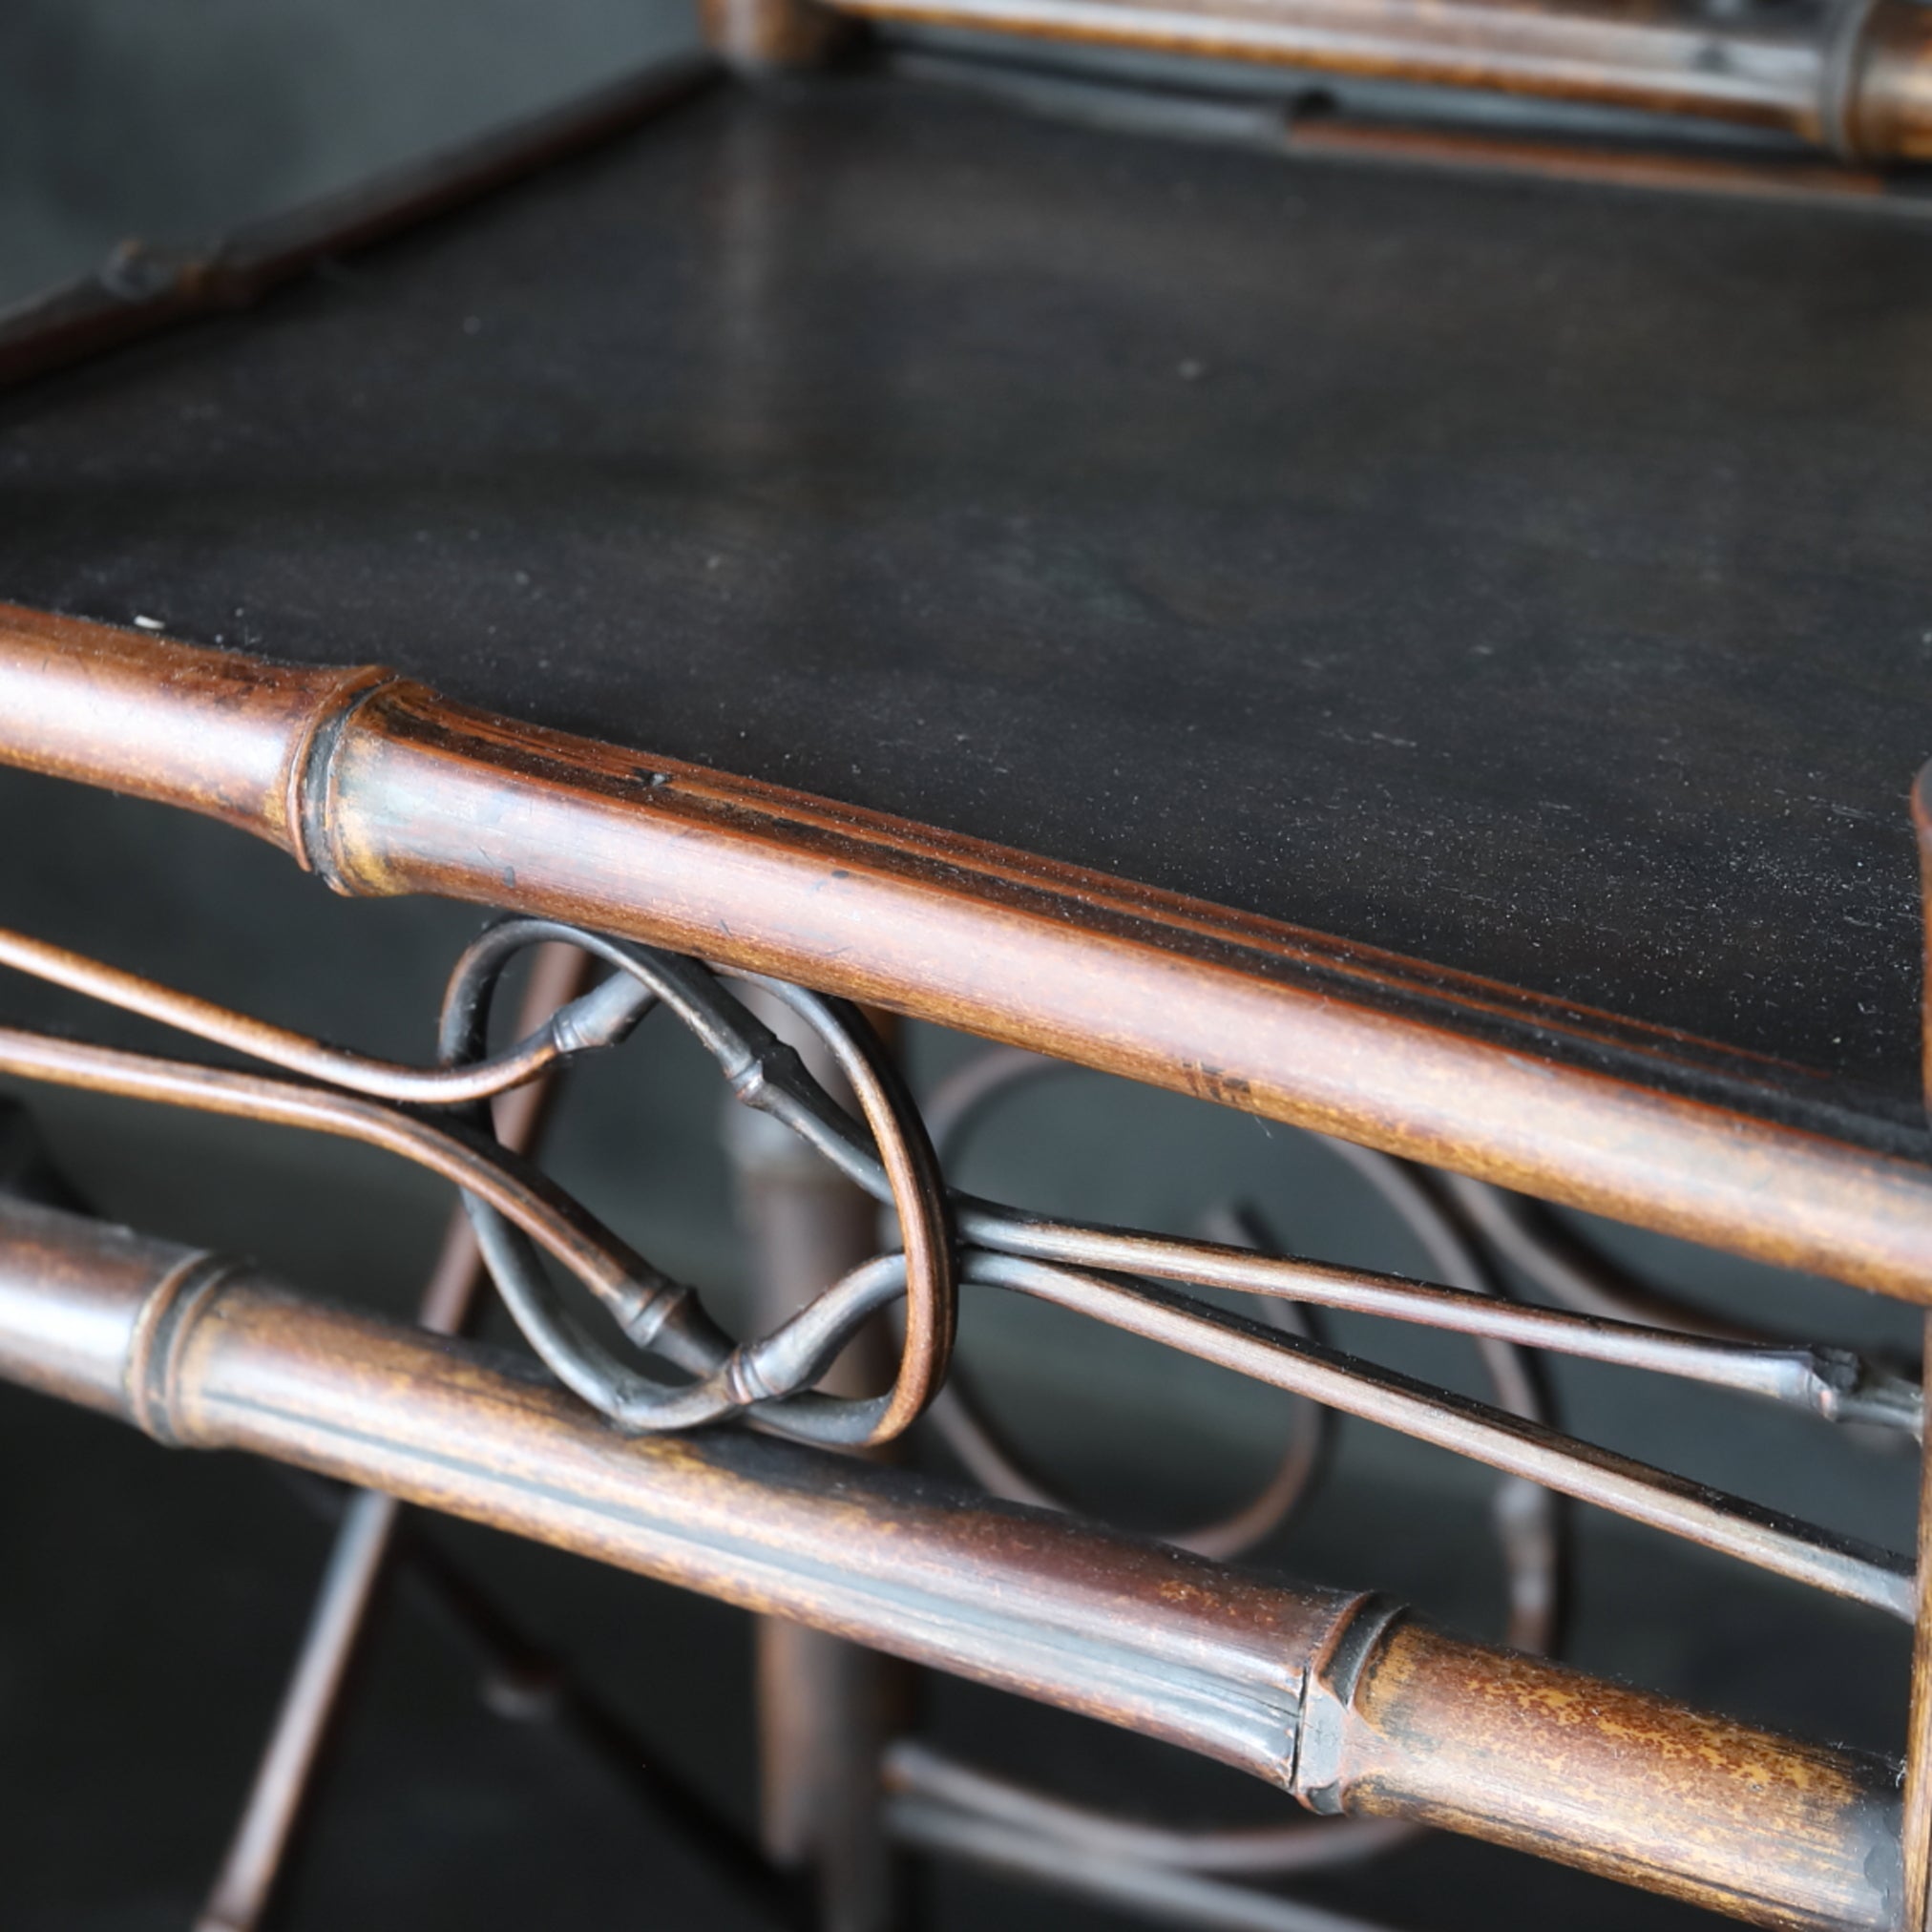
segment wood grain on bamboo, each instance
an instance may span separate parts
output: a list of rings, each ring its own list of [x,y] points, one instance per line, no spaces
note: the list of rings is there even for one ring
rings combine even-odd
[[[836,1634],[1190,1748],[1294,1792],[1314,1806],[1425,1818],[1771,1925],[1889,1929],[1900,1906],[1899,1774],[1891,1763],[1774,1736],[1528,1658],[1444,1638],[1359,1594],[1283,1586],[1153,1544],[959,1493],[908,1474],[730,1431],[632,1441],[502,1356],[304,1299],[238,1267],[52,1209],[0,1203],[0,1375],[140,1423],[164,1442],[261,1453]]]
[[[0,604],[0,760],[206,813],[272,841],[347,893],[428,892],[543,914],[738,965],[1312,1128],[1650,1228],[1921,1302],[1932,1302],[1932,1168],[1575,1064],[1502,1048],[1480,1036],[1514,995],[1487,984],[1457,995],[1431,980],[1429,1012],[1466,1006],[1467,1027],[1419,1012],[1401,965],[1287,926],[823,799],[480,713],[372,669],[300,669]]]

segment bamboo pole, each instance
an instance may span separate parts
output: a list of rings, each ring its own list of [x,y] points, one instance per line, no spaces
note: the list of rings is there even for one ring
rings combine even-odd
[[[1505,993],[1472,988],[1466,1022],[1440,1015],[1456,998],[1449,977],[1431,970],[1426,1003],[1413,963],[1206,904],[774,787],[494,717],[373,669],[304,669],[0,604],[0,761],[202,812],[276,844],[340,891],[360,895],[427,892],[555,917],[757,971],[1319,1131],[1639,1226],[1922,1303],[1932,1303],[1932,1168],[1547,1056],[1510,1052],[1484,1036]]]
[[[165,1443],[261,1453],[1194,1749],[1292,1792],[1313,1809],[1419,1817],[1769,1925],[1890,1930],[1900,1913],[1898,1768],[1842,1750],[1789,1741],[1533,1659],[1441,1637],[1372,1597],[1278,1585],[1147,1543],[966,1495],[914,1476],[733,1431],[631,1440],[506,1356],[304,1300],[244,1269],[52,1209],[0,1204],[0,1376],[136,1422]]]

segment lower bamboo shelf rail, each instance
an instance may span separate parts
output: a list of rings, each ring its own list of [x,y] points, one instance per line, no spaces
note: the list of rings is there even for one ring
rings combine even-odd
[[[1443,1637],[1377,1597],[1279,1584],[1152,1544],[964,1493],[913,1475],[732,1430],[630,1440],[504,1355],[305,1299],[243,1267],[48,1208],[0,1202],[0,1375],[136,1423],[164,1443],[258,1453],[539,1541],[1185,1746],[1289,1790],[1313,1810],[1414,1818],[1529,1851],[1771,1926],[1892,1928],[1900,1919],[1899,1773],[1890,1761],[1778,1737],[1533,1658]]]

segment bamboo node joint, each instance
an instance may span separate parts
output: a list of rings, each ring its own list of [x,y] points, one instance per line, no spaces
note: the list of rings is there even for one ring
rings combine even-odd
[[[126,1356],[123,1384],[130,1417],[146,1435],[168,1447],[183,1446],[176,1414],[179,1361],[186,1337],[215,1296],[241,1270],[242,1264],[232,1258],[202,1252],[192,1255],[163,1277],[147,1297],[136,1319]]]
[[[378,695],[406,686],[410,682],[383,666],[363,666],[346,674],[318,704],[294,748],[289,761],[285,815],[293,855],[301,868],[321,877],[333,890],[346,894],[352,890],[335,859],[331,833],[337,818],[333,798],[335,760],[345,734],[357,713]]]
[[[1342,1610],[1329,1635],[1310,1660],[1306,1675],[1291,1779],[1292,1794],[1309,1809],[1322,1816],[1336,1816],[1344,1810],[1344,1753],[1351,1721],[1353,1698],[1368,1663],[1394,1624],[1408,1613],[1406,1605],[1374,1592],[1357,1595]]]

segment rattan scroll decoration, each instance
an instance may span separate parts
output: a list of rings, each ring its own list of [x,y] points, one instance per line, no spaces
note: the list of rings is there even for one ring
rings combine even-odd
[[[858,1445],[890,1440],[934,1404],[946,1381],[960,1286],[1031,1295],[1214,1363],[1333,1411],[1361,1417],[1464,1455],[1513,1480],[1518,1611],[1547,1618],[1548,1590],[1526,1553],[1553,1541],[1520,1500],[1530,1487],[1586,1501],[1792,1579],[1911,1620],[1915,1598],[1912,1562],[1564,1435],[1538,1413],[1519,1351],[1544,1350],[1752,1393],[1835,1421],[1922,1434],[1921,1388],[1898,1372],[1846,1351],[1660,1325],[1655,1295],[1634,1320],[1606,1312],[1621,1288],[1562,1251],[1519,1203],[1338,1144],[1417,1228],[1445,1282],[1423,1282],[1261,1251],[1237,1240],[1188,1240],[1036,1216],[945,1186],[928,1123],[864,1017],[845,1001],[545,920],[514,917],[489,928],[458,959],[443,1007],[438,1067],[410,1069],[344,1053],[25,936],[0,933],[0,961],[304,1075],[275,1079],[0,1028],[0,1070],[359,1138],[436,1170],[461,1186],[494,1283],[532,1346],[561,1381],[629,1432],[684,1429],[739,1416],[807,1441]],[[901,1244],[857,1268],[768,1334],[736,1343],[712,1321],[695,1292],[660,1271],[489,1132],[487,1101],[573,1056],[618,1047],[661,1004],[701,1040],[739,1100],[774,1116],[896,1217]],[[1340,1353],[1311,1333],[1233,1314],[1187,1292],[1202,1287],[1250,1297],[1262,1308],[1349,1310],[1462,1334],[1485,1351],[1498,1401],[1482,1403]],[[520,951],[553,940],[578,945],[610,972],[534,1035],[493,1055],[488,1021],[505,968]],[[832,1398],[812,1387],[860,1328],[888,1307],[904,1309],[905,1341],[893,1388],[872,1399]],[[732,978],[763,985],[821,1039],[860,1101],[855,1119],[729,990]],[[1499,1248],[1570,1302],[1582,1280],[1598,1297],[1592,1312],[1518,1304],[1501,1293],[1489,1258]],[[572,1312],[538,1259],[539,1251],[578,1277],[629,1345],[620,1352]],[[938,1412],[958,1442],[976,1432],[972,1410],[957,1393]]]

